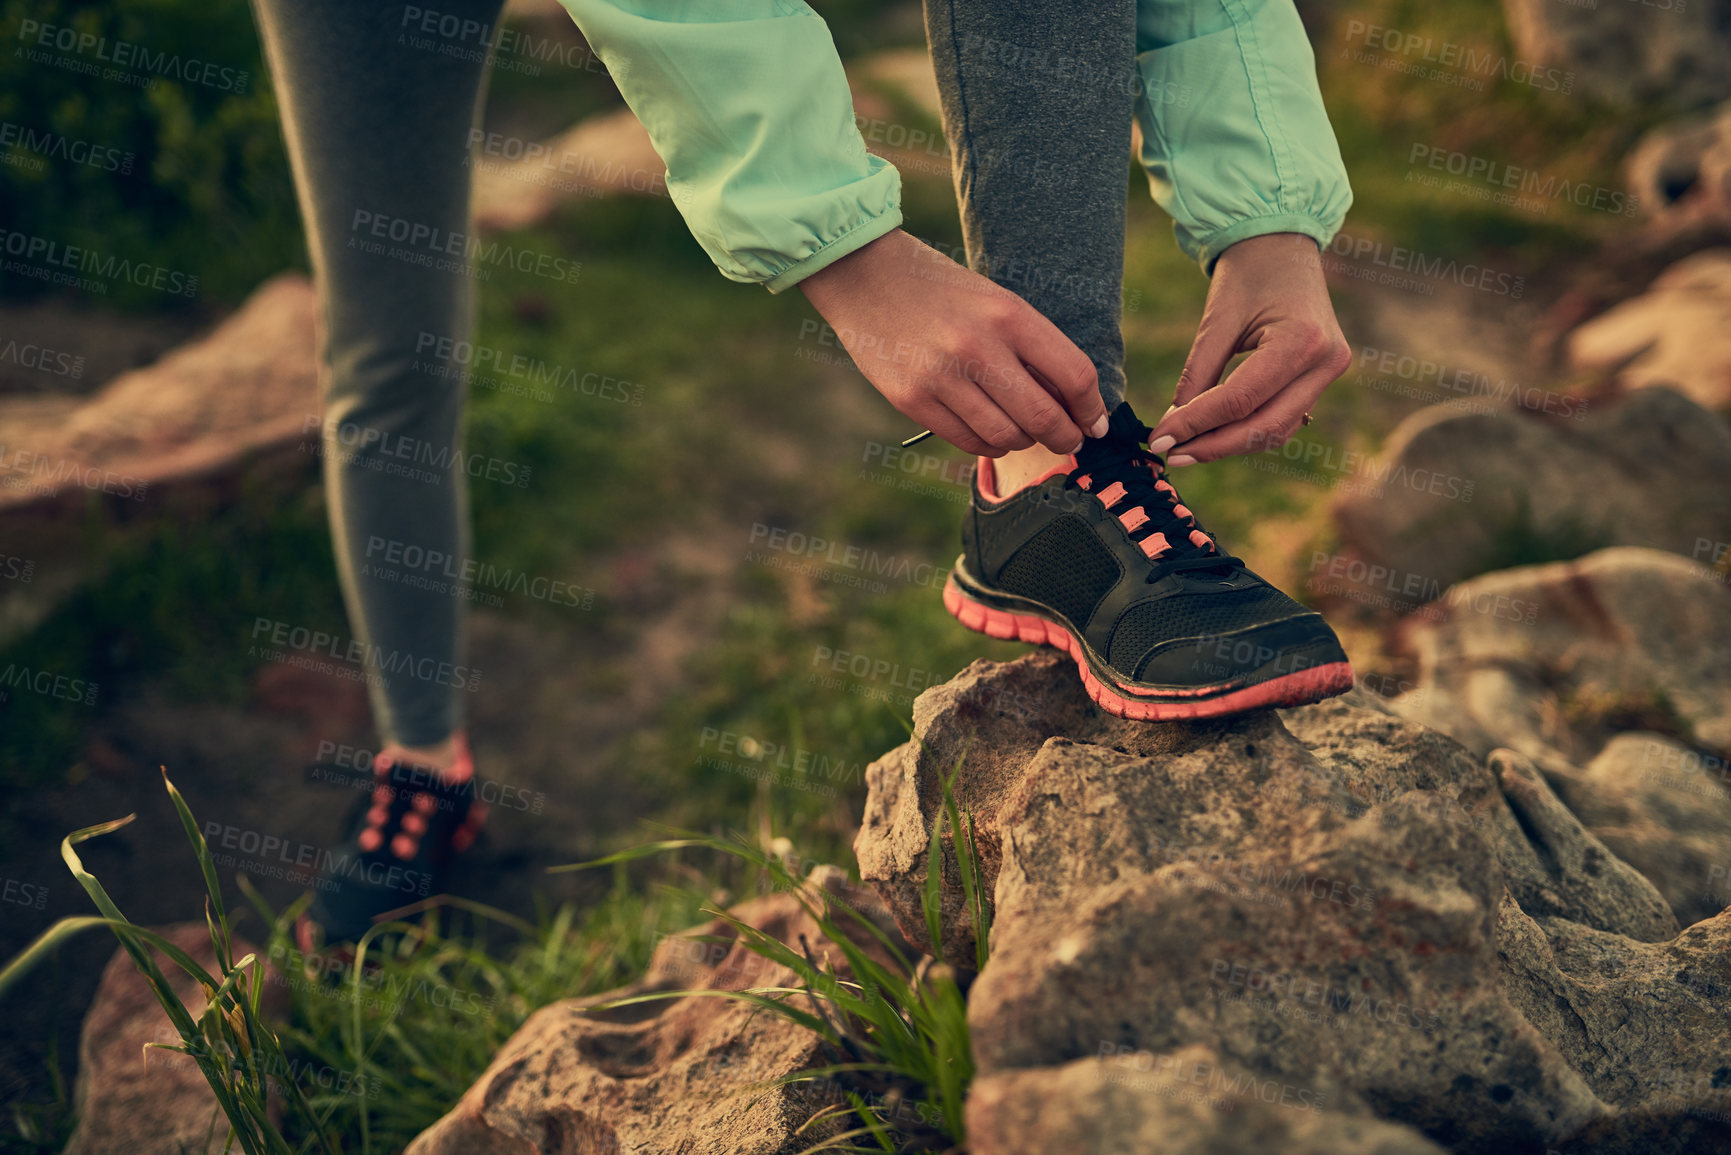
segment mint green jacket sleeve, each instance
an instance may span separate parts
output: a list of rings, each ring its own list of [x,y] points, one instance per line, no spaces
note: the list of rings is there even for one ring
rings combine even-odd
[[[780,291],[900,225],[900,176],[891,164],[867,152],[855,122],[848,83],[826,24],[807,5],[791,0],[561,0],[644,126],[667,169],[668,192],[696,239],[726,277]]]
[[[1144,88],[1135,108],[1142,139],[1139,159],[1147,173],[1155,201],[1172,216],[1178,245],[1209,274],[1223,249],[1249,237],[1277,232],[1301,232],[1325,247],[1340,228],[1353,197],[1317,84],[1313,52],[1292,0],[1139,0],[1137,57]]]

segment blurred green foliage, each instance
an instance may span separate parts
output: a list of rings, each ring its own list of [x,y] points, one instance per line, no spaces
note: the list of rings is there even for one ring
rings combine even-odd
[[[57,0],[6,0],[0,22],[9,50],[0,52],[0,118],[17,136],[0,158],[0,219],[8,230],[198,277],[197,301],[237,302],[262,278],[301,261],[302,245],[285,151],[252,17],[246,0],[131,0],[125,5]],[[186,304],[184,299],[116,278],[104,300],[113,305],[150,310]],[[32,278],[0,274],[0,296],[40,296],[45,284]],[[99,75],[111,68],[145,85]],[[70,159],[77,156],[101,156],[99,164]]]

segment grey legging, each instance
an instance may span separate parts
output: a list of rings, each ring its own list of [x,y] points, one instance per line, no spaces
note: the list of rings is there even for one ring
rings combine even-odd
[[[495,27],[502,0],[439,0],[440,13],[473,22],[448,35],[403,26],[410,7],[355,0],[253,0],[279,103],[320,300],[323,469],[341,584],[368,678],[382,739],[419,747],[439,743],[461,724],[459,685],[464,684],[462,600],[447,591],[403,581],[402,558],[467,558],[467,494],[461,436],[464,390],[460,380],[413,369],[424,337],[465,341],[472,327],[472,285],[461,255],[437,268],[406,260],[390,233],[420,228],[420,236],[448,238],[469,232],[469,138],[484,97],[488,29]]]
[[[1094,363],[1108,412],[1123,399],[1122,275],[1133,112],[1137,90],[1135,0],[1080,4],[1040,0],[925,0],[926,27],[938,81],[945,129],[955,161],[955,179],[969,266],[1020,295],[1061,329]]]
[[[320,299],[323,466],[339,572],[352,626],[372,665],[396,671],[368,680],[382,739],[414,746],[437,744],[461,725],[460,696],[447,672],[463,669],[463,602],[449,593],[403,583],[390,553],[418,546],[422,556],[467,557],[468,531],[461,449],[462,382],[413,369],[425,337],[465,341],[472,326],[472,285],[459,260],[433,269],[370,246],[382,221],[447,237],[468,232],[470,171],[464,162],[484,96],[487,35],[496,25],[502,0],[440,0],[440,15],[456,18],[449,35],[404,26],[410,7],[341,0],[253,0],[279,102]],[[1025,297],[1094,359],[1108,409],[1122,399],[1121,281],[1135,59],[1134,0],[1102,6],[992,0],[926,0],[926,18],[951,146],[970,265]]]

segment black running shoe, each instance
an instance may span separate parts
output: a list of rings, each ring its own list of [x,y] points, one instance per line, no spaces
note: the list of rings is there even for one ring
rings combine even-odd
[[[381,915],[444,891],[452,858],[472,844],[485,817],[486,806],[475,800],[474,762],[464,735],[456,737],[457,761],[449,772],[381,755],[373,760],[371,793],[352,809],[337,851],[321,867],[314,901],[296,925],[296,943],[307,956],[327,947],[356,942]],[[354,776],[351,768],[314,766],[320,777]]]
[[[1354,672],[1327,622],[1264,581],[1219,547],[1164,477],[1164,460],[1144,447],[1152,431],[1122,402],[1111,415],[1108,434],[1085,442],[1068,463],[1006,499],[997,499],[991,459],[981,458],[963,531],[964,551],[944,585],[944,604],[966,627],[999,638],[1056,646],[1073,656],[1090,697],[1103,709],[1120,717],[1153,721],[1199,718],[1314,702],[1351,689]]]

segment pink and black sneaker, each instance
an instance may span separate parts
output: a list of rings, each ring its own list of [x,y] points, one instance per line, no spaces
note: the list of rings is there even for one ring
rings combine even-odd
[[[313,903],[295,926],[297,946],[309,956],[320,948],[356,942],[384,914],[445,891],[451,859],[474,844],[485,818],[486,806],[475,799],[475,764],[464,734],[456,735],[457,760],[448,772],[381,754],[373,760],[371,792],[350,813],[339,847],[321,867]],[[313,767],[339,777],[355,773],[346,767]]]
[[[997,497],[992,459],[980,458],[960,556],[943,589],[944,606],[966,626],[994,637],[1055,646],[1072,655],[1091,698],[1104,710],[1120,717],[1153,721],[1203,718],[1315,702],[1351,689],[1354,672],[1336,636],[1321,616],[1290,599],[1222,550],[1164,477],[1164,460],[1145,448],[1152,431],[1122,402],[1111,415],[1107,435],[1087,441],[1066,464],[1006,499]]]

